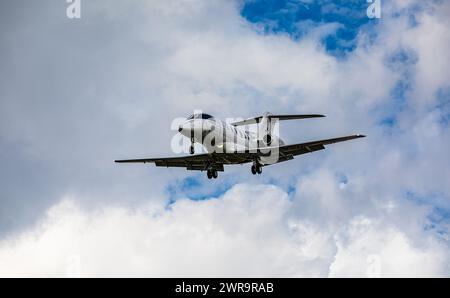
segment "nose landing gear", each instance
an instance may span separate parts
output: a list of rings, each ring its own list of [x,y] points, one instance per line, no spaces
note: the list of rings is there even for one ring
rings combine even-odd
[[[191,138],[191,144],[189,150],[189,152],[191,155],[195,153],[194,144],[194,140],[195,139]]]

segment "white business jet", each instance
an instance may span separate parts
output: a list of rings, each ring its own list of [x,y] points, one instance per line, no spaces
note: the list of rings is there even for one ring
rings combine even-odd
[[[274,133],[274,128],[279,121],[301,119],[325,117],[324,115],[313,114],[301,115],[274,115],[267,113],[261,116],[233,123],[227,123],[204,113],[198,113],[190,116],[178,129],[181,134],[190,139],[190,156],[159,158],[116,160],[117,163],[153,163],[157,166],[166,167],[181,167],[190,170],[206,171],[208,179],[217,178],[219,171],[224,171],[224,165],[230,165],[252,163],[251,168],[252,174],[262,174],[262,167],[293,159],[295,156],[325,149],[325,145],[366,137],[359,134],[310,142],[287,145]],[[194,155],[194,143],[201,143],[206,153]],[[251,125],[257,125],[256,132],[250,132],[247,128]]]

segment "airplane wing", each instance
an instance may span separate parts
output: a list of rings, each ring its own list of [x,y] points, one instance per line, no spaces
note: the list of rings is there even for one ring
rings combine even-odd
[[[191,155],[187,156],[176,157],[158,158],[138,159],[116,160],[115,163],[153,163],[157,166],[162,167],[184,167],[188,170],[198,170],[203,171],[211,167],[218,171],[224,171],[224,165],[241,164],[251,162],[257,158],[259,153],[255,152],[234,152],[232,153],[219,153]]]
[[[219,171],[223,171],[223,164],[216,164],[211,154],[197,154],[199,155],[194,155],[178,157],[157,158],[139,159],[116,160],[115,163],[153,163],[157,166],[162,167],[185,167],[189,170],[206,170],[211,164],[214,168]]]
[[[257,158],[262,156],[265,154],[257,150],[257,152],[244,152],[222,153],[202,154],[178,157],[158,158],[138,159],[116,160],[115,163],[153,163],[157,166],[162,167],[184,167],[188,170],[206,170],[211,167],[218,171],[224,171],[224,165],[240,164],[252,162]],[[353,135],[343,137],[289,145],[285,145],[278,147],[269,147],[263,149],[277,149],[279,152],[279,158],[278,162],[281,162],[293,159],[295,156],[325,149],[325,145],[327,145],[364,137],[363,135]]]
[[[278,162],[289,160],[294,158],[294,156],[313,152],[325,149],[325,145],[328,145],[336,143],[365,137],[365,135],[361,135],[353,135],[336,138],[315,141],[303,143],[282,146],[278,147],[279,152],[280,156]],[[276,147],[273,148],[276,149]]]

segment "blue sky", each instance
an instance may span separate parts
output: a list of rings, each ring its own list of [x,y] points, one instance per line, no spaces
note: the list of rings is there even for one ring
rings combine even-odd
[[[343,57],[347,54],[355,49],[358,32],[362,30],[372,31],[377,22],[376,20],[369,20],[366,15],[367,2],[362,0],[344,1],[308,1],[286,0],[279,1],[275,0],[250,0],[244,2],[241,12],[241,15],[249,21],[259,25],[263,28],[263,32],[267,34],[275,33],[285,33],[295,40],[301,39],[313,27],[329,23],[339,24],[339,28],[334,32],[323,37],[321,41],[329,54],[338,57]]]

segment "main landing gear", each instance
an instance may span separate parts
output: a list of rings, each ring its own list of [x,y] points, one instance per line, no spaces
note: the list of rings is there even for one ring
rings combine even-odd
[[[256,163],[252,165],[251,170],[251,171],[253,175],[260,174],[262,173],[262,165],[261,165],[257,163]]]
[[[210,179],[214,178],[214,179],[218,178],[218,171],[214,169],[208,169],[207,171],[207,175],[208,179]]]

